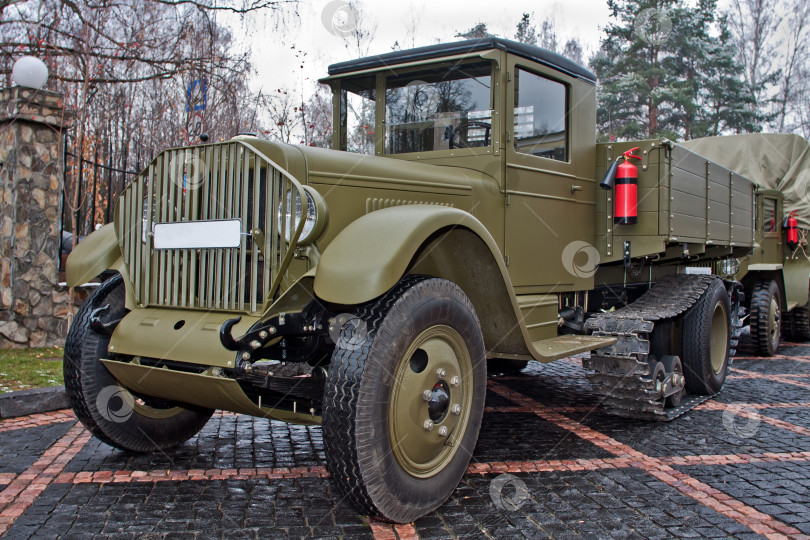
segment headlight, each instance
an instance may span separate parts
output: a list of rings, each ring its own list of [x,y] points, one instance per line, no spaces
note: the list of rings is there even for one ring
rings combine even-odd
[[[298,243],[300,245],[311,243],[319,237],[325,226],[327,219],[326,204],[321,195],[309,186],[303,187],[307,199],[306,214],[302,217],[305,221]],[[279,231],[284,228],[286,241],[290,243],[292,234],[297,228],[303,212],[303,205],[298,190],[288,190],[286,196],[286,212],[284,202],[280,202],[277,213]]]
[[[734,275],[739,271],[740,265],[739,260],[735,258],[730,258],[721,261],[719,265],[719,273],[724,276],[730,276]]]

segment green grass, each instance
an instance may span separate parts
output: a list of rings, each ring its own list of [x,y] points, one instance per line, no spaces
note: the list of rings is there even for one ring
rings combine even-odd
[[[59,347],[42,348],[11,350],[0,350],[0,394],[20,390],[62,385],[63,381],[62,360],[64,349]]]

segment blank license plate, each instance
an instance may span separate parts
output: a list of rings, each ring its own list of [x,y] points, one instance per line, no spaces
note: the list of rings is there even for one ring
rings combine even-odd
[[[194,221],[188,222],[164,223],[155,224],[153,230],[153,243],[154,249],[162,250],[169,249],[196,249],[235,248],[240,246],[241,238],[241,219],[228,220]]]

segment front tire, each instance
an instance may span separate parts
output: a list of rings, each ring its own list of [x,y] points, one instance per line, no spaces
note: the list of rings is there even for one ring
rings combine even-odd
[[[209,409],[189,409],[174,403],[133,394],[119,383],[100,362],[100,358],[109,358],[108,347],[111,337],[95,332],[91,326],[91,315],[98,307],[110,306],[102,316],[108,321],[116,320],[126,315],[124,282],[119,274],[106,281],[88,297],[77,312],[66,339],[63,369],[67,396],[76,416],[91,433],[106,444],[122,450],[141,452],[163,450],[177,446],[199,432],[214,412]]]
[[[772,280],[760,280],[755,285],[752,294],[750,308],[750,324],[751,338],[756,354],[760,356],[773,356],[779,347],[782,323],[781,319],[782,299],[777,283]]]
[[[409,276],[380,298],[358,308],[343,328],[331,360],[323,407],[323,433],[328,469],[334,481],[361,512],[393,522],[410,522],[436,509],[450,496],[466,470],[476,443],[483,413],[486,388],[486,358],[480,324],[470,301],[458,286],[443,279]]]
[[[691,393],[701,395],[713,395],[722,388],[728,371],[731,329],[729,296],[721,279],[714,279],[708,288],[684,317],[682,345],[682,364],[685,380],[685,387]]]

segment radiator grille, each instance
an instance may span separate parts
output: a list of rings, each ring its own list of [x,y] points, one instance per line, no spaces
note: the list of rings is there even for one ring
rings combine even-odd
[[[299,216],[306,215],[306,201],[301,208],[287,208],[287,191],[296,189],[303,202],[307,200],[300,185],[294,178],[249,144],[239,141],[163,151],[122,193],[116,209],[116,226],[123,255],[138,304],[142,306],[158,306],[257,313],[278,288],[281,276],[286,270],[303,226]],[[152,249],[152,224],[215,219],[240,219],[242,233],[239,247],[224,249],[184,249],[158,250]],[[279,205],[283,216],[289,210],[292,214],[291,223],[298,224],[290,242],[286,241],[288,220],[278,218]]]

